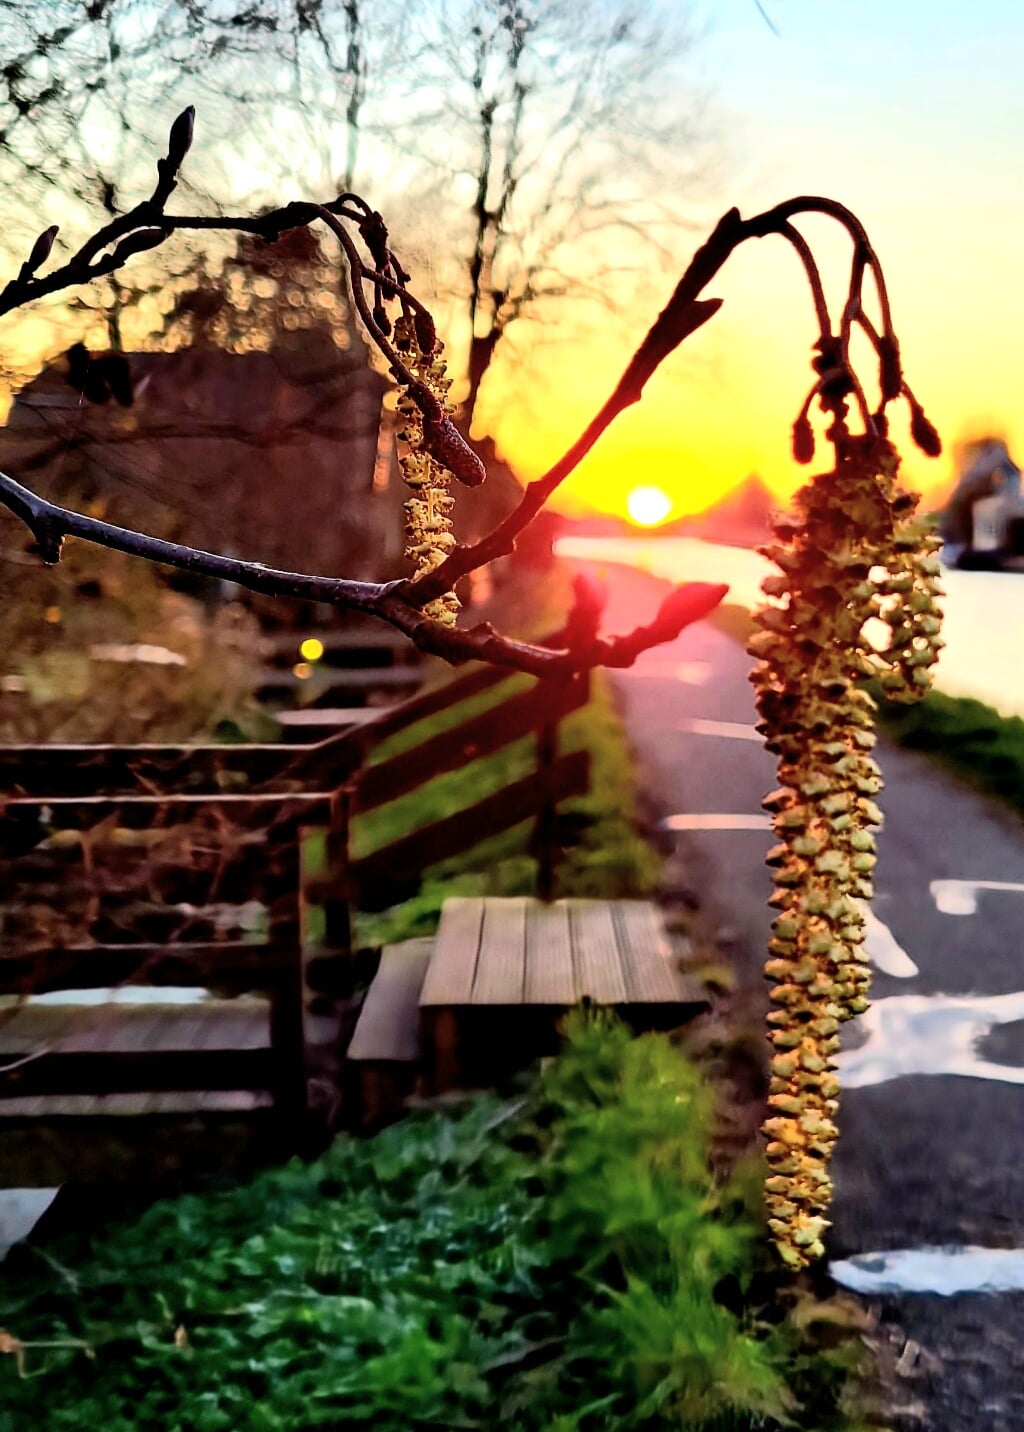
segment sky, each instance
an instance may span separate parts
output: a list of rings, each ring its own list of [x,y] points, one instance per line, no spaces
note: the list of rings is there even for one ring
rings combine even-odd
[[[894,408],[893,434],[904,456],[903,478],[938,502],[954,481],[953,445],[989,430],[1006,437],[1018,464],[1024,464],[1024,125],[1024,6],[1017,0],[977,0],[971,7],[929,0],[762,0],[775,33],[752,0],[720,0],[697,10],[703,33],[694,53],[694,76],[710,95],[707,117],[717,153],[712,179],[692,205],[695,248],[721,212],[735,204],[746,217],[796,194],[823,194],[840,200],[862,218],[885,270],[908,381],[945,440],[944,456],[928,460],[909,443],[903,404]],[[802,272],[782,239],[748,243],[707,291],[726,300],[722,311],[661,368],[638,407],[629,410],[565,486],[559,500],[564,510],[602,509],[622,513],[629,490],[642,483],[660,486],[673,501],[673,517],[705,506],[751,473],[759,474],[783,500],[807,475],[789,457],[790,425],[810,385],[808,363],[815,330]],[[562,402],[534,409],[525,423],[512,404],[493,413],[499,443],[523,474],[533,477],[560,454],[613,385],[625,359],[675,285],[667,273],[649,312],[629,314],[611,338],[595,339],[582,354],[549,342],[529,366],[542,391],[557,383]],[[849,251],[831,238],[826,221],[813,220],[804,231],[824,256],[832,292],[844,283]]]

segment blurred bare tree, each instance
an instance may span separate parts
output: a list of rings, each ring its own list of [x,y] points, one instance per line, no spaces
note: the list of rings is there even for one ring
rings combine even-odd
[[[350,190],[357,179],[395,213],[394,194],[405,196],[403,229],[416,217],[435,265],[426,277],[452,306],[453,364],[464,429],[471,425],[482,383],[498,353],[509,354],[512,325],[573,294],[613,301],[609,270],[649,264],[661,222],[672,216],[665,195],[678,194],[694,171],[699,109],[687,68],[693,41],[682,6],[615,0],[419,0],[230,0],[211,6],[175,0],[0,0],[0,178],[6,197],[0,252],[21,253],[44,222],[73,229],[100,208],[111,214],[131,206],[155,150],[135,122],[155,107],[197,100],[220,119],[221,131],[185,190],[191,208],[214,210],[208,192],[250,209],[289,188]],[[75,334],[117,349],[163,329],[170,293],[196,287],[194,251],[179,243],[155,268],[143,265],[70,302],[78,311]]]
[[[679,211],[666,196],[678,194],[699,168],[699,104],[686,74],[693,43],[684,8],[589,0],[460,0],[418,7],[407,38],[408,52],[394,83],[405,87],[399,131],[403,151],[417,157],[418,181],[443,199],[450,235],[436,250],[453,256],[450,269],[434,275],[441,294],[453,299],[462,330],[462,424],[467,431],[474,418],[482,384],[514,324],[542,312],[552,300],[586,296],[612,303],[611,272],[649,264],[669,218],[678,223]]]
[[[98,209],[112,216],[137,202],[140,176],[149,172],[157,154],[147,134],[136,128],[136,116],[201,98],[207,111],[221,114],[224,144],[183,188],[192,209],[216,210],[208,195],[210,185],[249,208],[257,190],[278,194],[288,175],[348,188],[357,157],[359,122],[368,71],[359,0],[325,4],[318,0],[274,0],[206,6],[178,0],[0,0],[0,43],[6,59],[0,67],[0,180],[6,194],[0,252],[9,266],[44,223],[58,222],[66,234],[89,228]],[[195,284],[196,248],[185,242],[156,267],[141,266],[90,291],[73,295],[48,310],[60,335],[35,347],[66,346],[70,334],[120,350],[162,330],[173,295]],[[9,344],[3,360],[11,377],[18,366]]]

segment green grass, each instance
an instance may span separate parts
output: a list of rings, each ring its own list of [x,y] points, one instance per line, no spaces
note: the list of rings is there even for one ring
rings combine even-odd
[[[581,818],[579,842],[569,847],[555,877],[559,895],[643,896],[657,889],[661,859],[637,831],[631,756],[605,679],[595,673],[590,703],[567,719],[560,728],[560,749],[565,752],[586,749],[591,757],[591,790],[586,796],[562,803],[561,812]],[[418,895],[379,916],[360,915],[356,933],[361,944],[372,945],[431,932],[435,927],[444,898],[451,895],[509,895],[534,893],[536,866],[528,851],[531,823],[524,823],[428,870]],[[535,770],[535,743],[529,737],[488,756],[428,781],[410,794],[353,822],[353,850],[358,857],[412,830],[464,808]],[[374,752],[374,760],[384,760],[488,708],[529,684],[529,678],[514,678],[507,683],[442,712],[387,740]]]
[[[901,703],[888,700],[877,682],[867,682],[867,688],[878,703],[878,725],[890,741],[906,749],[920,751],[972,787],[995,798],[1019,815],[1024,816],[1024,718],[1003,715],[980,700],[933,691],[916,702]],[[744,642],[754,629],[746,608],[724,605],[711,614],[708,620],[738,641]]]
[[[999,800],[1018,814],[1024,817],[1024,719],[1005,716],[978,700],[935,692],[908,706],[880,699],[881,693],[871,688],[879,704],[879,721],[887,737],[904,748],[921,751],[976,789]]]
[[[606,1432],[631,1428],[707,1432],[799,1427],[821,1431],[849,1427],[839,1410],[851,1347],[824,1357],[806,1331],[806,1305],[760,1267],[762,1235],[746,1171],[719,1182],[710,1172],[711,1095],[702,1074],[661,1035],[634,1039],[610,1018],[575,1015],[567,1048],[516,1103],[476,1097],[454,1113],[419,1114],[368,1142],[342,1138],[318,1162],[263,1173],[239,1188],[166,1200],[125,1224],[18,1254],[0,1292],[0,1323],[12,1339],[0,1361],[0,1432],[77,1429],[232,1432],[236,1429],[372,1428],[379,1432],[501,1427],[509,1432]]]

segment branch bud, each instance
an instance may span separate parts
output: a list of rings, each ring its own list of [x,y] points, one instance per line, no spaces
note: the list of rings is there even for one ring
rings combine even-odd
[[[794,459],[797,463],[804,465],[810,463],[813,459],[815,451],[815,442],[812,426],[808,415],[804,412],[794,422],[792,432],[792,451]]]
[[[880,387],[883,404],[893,400],[899,396],[903,383],[898,342],[893,334],[884,334],[879,338],[878,349],[880,368]]]
[[[942,449],[941,439],[936,429],[917,402],[911,401],[911,434],[916,445],[927,455],[931,457],[940,456]]]
[[[189,105],[180,113],[171,126],[168,143],[167,163],[173,172],[178,169],[186,156],[191,146],[194,132],[195,106]]]
[[[658,611],[655,626],[669,634],[667,639],[673,639],[685,627],[705,617],[720,604],[729,591],[728,585],[703,582],[689,582],[676,587],[665,599]]]
[[[432,316],[425,310],[417,308],[414,312],[414,329],[418,346],[422,354],[426,357],[431,357],[437,346],[436,328]]]
[[[388,230],[380,213],[374,210],[359,223],[360,233],[369,250],[377,271],[382,272],[387,268],[389,260],[388,239]]]
[[[59,231],[59,226],[53,225],[43,231],[37,238],[34,243],[28,259],[22,269],[22,277],[26,278],[34,274],[50,255],[55,239]]]
[[[423,445],[426,451],[464,486],[473,487],[480,485],[486,478],[486,469],[481,459],[469,446],[448,416],[441,411],[440,416],[430,413],[424,414],[423,430],[424,434]]]

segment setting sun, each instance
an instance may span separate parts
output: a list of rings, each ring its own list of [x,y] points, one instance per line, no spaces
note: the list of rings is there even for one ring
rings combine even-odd
[[[649,527],[658,525],[667,517],[672,507],[672,501],[662,489],[651,486],[641,486],[632,490],[627,496],[627,508],[629,519],[636,525]]]

